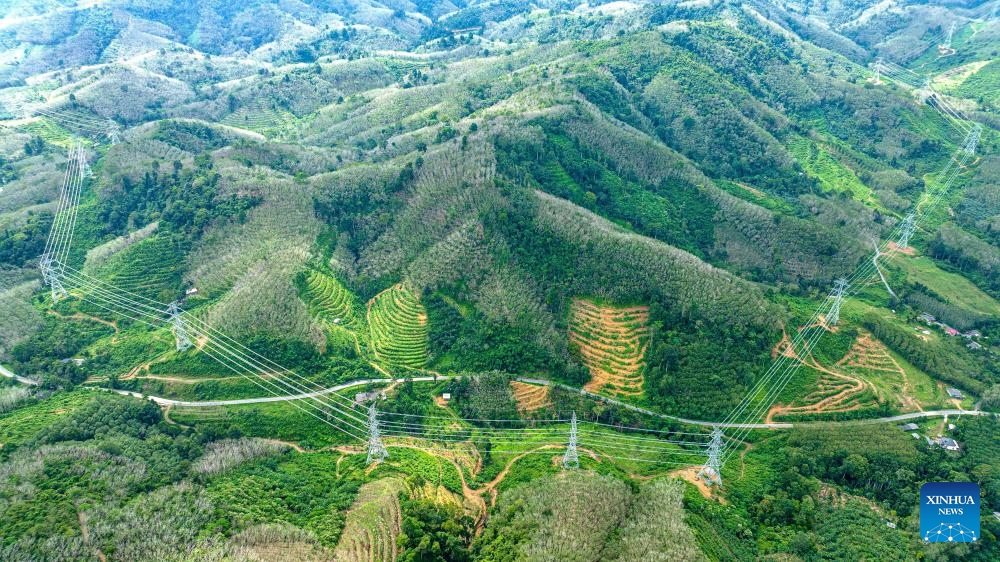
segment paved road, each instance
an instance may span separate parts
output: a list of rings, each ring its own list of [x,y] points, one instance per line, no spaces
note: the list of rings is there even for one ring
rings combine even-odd
[[[725,428],[746,429],[789,429],[795,427],[819,427],[834,424],[850,424],[861,425],[899,422],[924,418],[967,415],[971,416],[1000,415],[995,413],[973,410],[951,409],[915,412],[880,418],[836,421],[800,422],[796,423],[722,424],[715,422],[689,419],[657,412],[567,385],[543,379],[525,378],[519,376],[518,381],[527,383],[558,387],[590,397],[597,400],[643,414],[693,425],[712,427],[718,425]],[[372,384],[383,384],[403,382],[408,379],[360,379],[313,392],[282,396],[274,396],[228,400],[188,401],[171,399],[124,390],[113,390],[100,387],[88,387],[96,390],[109,391],[128,396],[151,400],[160,405],[167,406],[200,407],[213,407],[277,402],[318,397],[350,388]],[[38,385],[38,381],[17,375],[0,365],[0,374],[25,384]],[[422,376],[409,379],[418,382],[453,379],[457,377],[449,376]]]
[[[570,386],[542,379],[517,378],[522,382],[560,387],[614,405],[651,416],[678,421],[689,424],[703,426],[743,429],[787,429],[795,427],[819,427],[831,424],[838,424],[842,425],[853,424],[859,425],[870,424],[890,423],[924,418],[967,415],[974,416],[980,416],[987,415],[1000,416],[1000,414],[978,410],[971,410],[951,409],[915,412],[879,418],[832,421],[817,421],[813,422],[741,424],[734,423],[720,424],[716,422],[688,419],[669,415],[639,407]]]
[[[907,413],[888,417],[871,419],[846,420],[840,423],[868,424],[877,423],[887,423],[932,417],[957,416],[967,415],[970,416],[1000,416],[1000,413],[986,412],[979,410],[944,409],[946,410],[937,410]],[[800,425],[809,425],[822,422],[801,423]]]
[[[13,379],[23,384],[35,386],[40,385],[39,381],[18,375],[17,375],[10,371],[6,368],[0,365],[0,375]]]
[[[101,387],[88,387],[96,390],[109,391],[128,396],[145,399],[149,399],[160,405],[169,406],[198,407],[214,407],[276,402],[313,398],[344,390],[349,388],[371,384],[383,384],[399,382],[403,382],[407,379],[382,379],[364,379],[352,381],[331,387],[312,392],[283,396],[274,396],[240,399],[200,401],[184,401],[143,394],[136,392],[124,390],[114,390]],[[417,382],[451,379],[455,377],[443,376],[435,377],[429,376],[409,378]]]

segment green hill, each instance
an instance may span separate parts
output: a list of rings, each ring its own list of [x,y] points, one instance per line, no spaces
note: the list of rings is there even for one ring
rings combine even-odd
[[[681,560],[998,559],[999,522],[983,517],[980,542],[948,550],[921,542],[915,498],[924,481],[978,482],[985,512],[1000,511],[1000,460],[991,444],[1000,397],[1000,122],[996,95],[1000,27],[991,2],[601,2],[441,0],[86,2],[0,1],[0,363],[39,384],[0,383],[0,560]],[[709,431],[726,419],[777,426],[723,425],[721,488],[705,484]],[[839,277],[852,280],[834,324],[829,293]],[[66,186],[80,185],[79,206],[65,207]],[[87,177],[65,155],[81,145]],[[900,236],[910,212],[918,212],[912,236]],[[958,451],[934,444],[940,436],[957,439]],[[980,128],[976,150],[961,151]]]

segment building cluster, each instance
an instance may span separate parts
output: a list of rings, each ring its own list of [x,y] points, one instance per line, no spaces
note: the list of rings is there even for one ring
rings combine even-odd
[[[960,444],[953,438],[941,435],[938,435],[936,438],[926,437],[928,445],[939,447],[948,451],[956,452],[961,450]],[[920,439],[919,426],[917,423],[908,423],[900,426],[901,430],[909,432],[914,439]],[[947,429],[951,430],[955,428],[954,424],[949,424]]]
[[[919,315],[918,319],[930,326],[936,326],[941,328],[946,335],[953,337],[960,336],[968,340],[967,347],[973,350],[980,350],[984,347],[978,340],[983,337],[981,331],[973,329],[962,332],[950,326],[943,322],[937,320],[936,317],[928,313],[924,312]]]
[[[356,393],[354,402],[357,406],[368,402],[379,400],[386,400],[388,395],[383,391],[372,391],[370,392],[364,392]]]

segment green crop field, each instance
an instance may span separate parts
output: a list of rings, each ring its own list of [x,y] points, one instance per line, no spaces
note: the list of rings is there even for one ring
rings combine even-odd
[[[49,118],[42,118],[23,125],[23,129],[30,134],[39,136],[47,142],[60,147],[69,147],[76,139],[72,132],[68,130]]]
[[[417,298],[404,285],[396,285],[373,298],[368,304],[367,319],[370,332],[370,343],[377,359],[390,365],[413,368],[421,368],[426,365],[428,357],[428,337],[426,312]]]
[[[0,444],[6,447],[22,444],[32,439],[37,432],[51,425],[60,419],[71,417],[72,414],[98,399],[98,393],[88,390],[80,390],[69,393],[61,393],[48,400],[22,407],[12,412],[0,415]]]
[[[1000,317],[1000,303],[985,293],[966,278],[955,273],[946,272],[939,267],[930,259],[924,256],[912,257],[900,254],[895,254],[890,262],[894,266],[901,268],[906,273],[907,281],[925,286],[944,298],[947,302],[971,312],[984,314],[995,317]]]
[[[844,165],[826,150],[824,146],[808,139],[798,138],[789,143],[788,148],[797,161],[806,171],[808,175],[818,180],[823,190],[831,192],[848,192],[857,200],[870,205],[878,205],[877,199],[870,188],[863,183],[852,170]]]
[[[962,80],[960,84],[951,91],[953,95],[960,96],[977,100],[984,109],[995,109],[1000,108],[1000,61],[996,60],[978,66],[972,74]]]
[[[311,314],[321,322],[326,333],[331,350],[340,350],[347,349],[359,351],[361,343],[358,338],[357,331],[363,329],[359,320],[359,306],[354,296],[335,277],[313,270],[308,270],[302,279],[303,296]]]
[[[357,322],[356,313],[356,304],[353,296],[336,278],[310,269],[305,276],[305,282],[307,290],[307,299],[311,311],[329,325],[336,325],[351,328],[355,327]]]
[[[357,443],[357,438],[340,428],[344,427],[334,418],[328,423],[325,415],[308,406],[311,401],[301,400],[289,402],[278,402],[221,407],[189,407],[179,406],[171,411],[170,416],[174,422],[184,425],[196,425],[205,429],[216,428],[235,428],[245,436],[273,438],[299,443],[304,447],[317,448],[351,442]]]

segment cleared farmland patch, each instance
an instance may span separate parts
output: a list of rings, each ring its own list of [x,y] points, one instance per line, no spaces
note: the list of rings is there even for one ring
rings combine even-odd
[[[47,143],[59,146],[68,147],[73,139],[72,133],[53,120],[48,118],[40,118],[29,123],[24,124],[21,128],[24,132],[41,137]]]
[[[920,377],[906,370],[883,343],[867,332],[862,332],[844,358],[839,361],[837,365],[846,372],[857,375],[871,384],[878,397],[893,403],[903,411],[911,411],[923,409],[919,397]]]
[[[512,388],[518,409],[523,412],[530,412],[547,407],[551,405],[548,386],[524,383],[517,381],[511,381],[510,384]]]
[[[402,284],[398,284],[376,295],[368,304],[367,314],[371,346],[378,360],[396,366],[414,368],[421,368],[426,365],[428,358],[428,341],[427,318],[425,309],[414,294]]]
[[[406,489],[406,484],[399,478],[383,478],[363,485],[359,490],[354,505],[348,510],[345,526],[335,553],[334,559],[344,561],[394,561],[398,555],[397,538],[401,531],[401,510],[399,497]]]
[[[885,372],[895,374],[903,374],[903,370],[899,364],[892,356],[883,343],[877,340],[868,332],[863,332],[857,339],[850,349],[848,353],[838,364],[839,365],[865,371]]]
[[[648,346],[649,334],[648,322],[649,312],[648,306],[621,307],[599,304],[582,299],[575,299],[570,307],[569,340],[574,351],[591,373],[591,379],[584,388],[591,392],[603,392],[624,396],[640,396],[643,390],[645,362],[644,357]]]
[[[886,347],[868,332],[862,332],[853,343],[847,353],[833,366],[827,367],[822,365],[811,355],[800,362],[818,373],[815,386],[792,405],[776,405],[771,408],[766,420],[772,421],[779,416],[793,414],[829,414],[876,407],[881,398],[896,402],[897,406],[905,410],[917,410],[921,406],[914,400],[905,372]]]
[[[280,111],[262,104],[251,107],[242,107],[224,117],[221,122],[227,125],[260,133],[266,136],[274,134],[290,123],[294,122],[295,116],[287,111]]]

